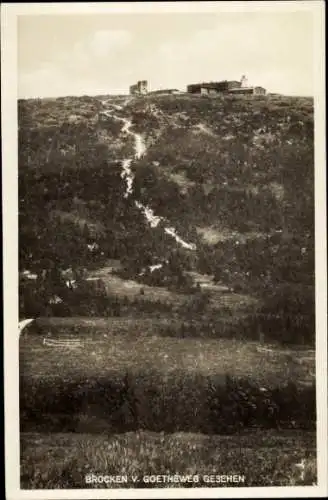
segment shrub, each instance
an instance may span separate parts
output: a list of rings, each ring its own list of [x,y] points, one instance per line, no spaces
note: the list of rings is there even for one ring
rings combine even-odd
[[[142,373],[113,374],[111,378],[80,380],[65,382],[59,379],[47,380],[36,379],[28,380],[21,378],[20,387],[21,431],[45,428],[49,431],[60,432],[77,430],[80,417],[87,411],[90,417],[88,432],[97,432],[97,419],[108,423],[104,426],[118,432],[125,432],[142,428],[157,432],[161,431],[170,432],[200,432],[210,434],[231,433],[238,432],[242,428],[258,427],[275,428],[299,428],[314,429],[316,416],[315,403],[315,385],[301,389],[291,382],[282,386],[263,389],[248,379],[210,376],[206,377],[198,374],[190,375],[175,370],[165,382],[158,374],[146,370]]]

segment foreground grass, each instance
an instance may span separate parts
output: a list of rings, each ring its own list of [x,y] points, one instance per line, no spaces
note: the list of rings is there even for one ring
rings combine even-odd
[[[163,487],[182,487],[183,483],[168,484],[162,483],[150,484],[143,481],[143,475],[173,474],[199,475],[199,483],[187,483],[183,486],[220,486],[219,484],[205,482],[204,475],[236,474],[245,476],[245,481],[234,486],[278,486],[311,485],[316,482],[316,465],[315,434],[310,432],[245,432],[238,436],[208,436],[200,434],[177,433],[169,434],[138,431],[136,432],[117,435],[59,434],[45,434],[25,433],[21,434],[21,485],[22,489],[83,488],[115,488],[126,487],[130,488]],[[85,475],[94,474],[127,476],[129,483],[93,484],[86,484]],[[303,476],[297,465],[305,458],[305,467]],[[131,476],[139,476],[139,483],[133,483]],[[232,484],[221,484],[221,486],[233,486]]]

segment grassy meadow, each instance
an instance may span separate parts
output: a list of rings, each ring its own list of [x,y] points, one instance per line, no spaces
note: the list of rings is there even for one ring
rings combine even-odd
[[[21,444],[24,451],[21,467],[22,488],[43,488],[47,489],[60,488],[90,488],[84,477],[89,474],[127,475],[128,483],[121,484],[117,483],[107,485],[94,483],[93,488],[146,488],[150,485],[143,480],[144,476],[164,474],[199,475],[199,481],[191,486],[219,487],[218,483],[209,483],[205,476],[220,474],[241,474],[245,476],[245,482],[233,486],[300,486],[305,485],[310,486],[316,482],[316,463],[315,442],[313,434],[309,432],[285,432],[278,435],[273,431],[257,432],[245,432],[237,437],[233,436],[210,436],[198,433],[157,433],[142,430],[120,434],[93,434],[57,433],[49,435],[45,434],[27,433],[23,434]],[[303,478],[297,464],[305,458],[305,469]],[[175,483],[174,487],[191,487],[189,483]],[[138,476],[139,482],[134,484],[131,476]],[[159,483],[155,487],[168,487],[167,484]]]

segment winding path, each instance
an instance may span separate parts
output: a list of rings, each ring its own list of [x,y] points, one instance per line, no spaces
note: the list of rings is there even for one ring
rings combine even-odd
[[[110,118],[123,122],[121,134],[129,135],[133,137],[134,145],[134,156],[122,160],[122,167],[121,178],[126,181],[126,190],[124,194],[124,198],[128,198],[133,192],[134,175],[131,169],[132,161],[141,159],[145,153],[147,148],[143,137],[141,134],[131,131],[132,124],[131,120],[117,115],[114,111],[123,109],[124,105],[120,106],[112,104],[108,101],[103,101],[102,104],[112,106],[113,110],[108,109],[103,111],[101,113]],[[143,205],[140,201],[135,201],[136,207],[142,212],[151,228],[156,228],[161,222],[165,222],[164,218],[160,216],[156,216],[153,210],[149,206]],[[176,242],[184,248],[191,250],[196,250],[196,245],[185,241],[177,234],[174,227],[165,227],[164,232],[174,238]],[[126,100],[125,105],[129,102]]]

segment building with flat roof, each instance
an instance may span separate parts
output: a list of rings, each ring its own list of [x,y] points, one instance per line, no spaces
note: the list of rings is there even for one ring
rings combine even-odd
[[[231,89],[229,93],[233,94],[254,95],[265,95],[266,93],[266,89],[260,86],[255,86],[257,87],[244,87],[233,89]]]
[[[248,81],[245,75],[243,75],[240,81],[228,80],[221,81],[217,82],[205,82],[187,85],[187,92],[193,94],[205,95],[228,94],[244,94],[261,95],[265,95],[266,91],[263,87],[257,86],[248,86]]]
[[[233,81],[223,80],[225,81],[213,82],[205,82],[193,84],[187,86],[187,92],[190,93],[202,94],[217,93],[226,92],[234,88],[241,88],[241,82],[237,81]]]
[[[165,95],[180,94],[181,92],[180,90],[176,89],[157,89],[159,90],[150,91],[149,94],[154,95]]]

